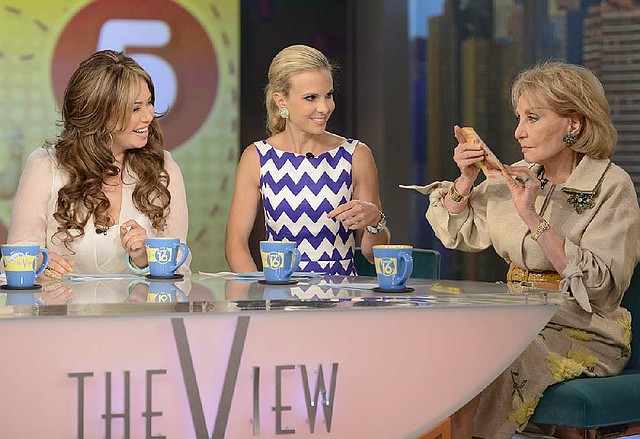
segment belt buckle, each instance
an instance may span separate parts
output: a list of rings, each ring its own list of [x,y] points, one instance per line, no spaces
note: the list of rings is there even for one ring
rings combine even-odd
[[[510,267],[510,269],[508,272],[508,279],[506,279],[510,282],[520,282],[528,280],[528,275],[527,277],[528,272],[515,264]]]

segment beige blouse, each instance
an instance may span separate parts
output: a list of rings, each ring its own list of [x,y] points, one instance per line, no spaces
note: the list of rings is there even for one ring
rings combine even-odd
[[[560,185],[547,184],[536,199],[536,209],[550,224],[554,231],[565,238],[564,248],[568,259],[568,265],[563,273],[562,290],[571,292],[580,308],[588,312],[605,313],[617,310],[623,294],[629,285],[634,268],[640,258],[640,211],[633,183],[627,173],[609,160],[595,159],[585,156],[564,184]],[[553,266],[536,242],[530,239],[530,230],[517,214],[507,184],[500,178],[486,180],[472,190],[467,209],[457,214],[450,214],[443,205],[443,198],[451,188],[452,182],[436,182],[417,190],[430,194],[430,204],[426,217],[437,236],[446,248],[477,252],[492,246],[504,260],[530,270],[554,270]],[[532,167],[535,173],[540,167],[521,162],[515,165]],[[568,307],[575,307],[576,303],[570,300]]]
[[[52,217],[56,207],[58,191],[66,182],[66,177],[57,164],[52,150],[45,148],[38,148],[30,155],[20,180],[13,206],[9,228],[8,243],[29,241],[38,243],[50,250],[75,261],[74,272],[80,274],[129,273],[125,260],[126,253],[120,244],[119,227],[113,226],[104,234],[96,232],[92,217],[87,223],[84,236],[72,242],[72,252],[66,248],[55,235],[59,223]],[[153,228],[148,217],[136,209],[132,200],[132,194],[135,187],[135,177],[125,170],[122,197],[122,204],[118,225],[132,219],[146,229],[149,237],[163,236],[180,238],[181,242],[186,242],[188,229],[188,214],[185,189],[181,171],[169,152],[165,152],[165,168],[170,178],[169,191],[171,195],[171,202],[165,230],[161,234]],[[179,272],[188,273],[189,258]]]

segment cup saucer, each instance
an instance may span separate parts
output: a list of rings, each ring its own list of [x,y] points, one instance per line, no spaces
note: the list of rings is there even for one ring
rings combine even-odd
[[[4,290],[21,291],[38,290],[42,288],[42,285],[38,284],[35,284],[31,286],[13,287],[6,284],[2,284],[1,286],[0,284],[0,289]]]
[[[293,279],[286,281],[268,281],[261,279],[263,280],[258,280],[258,283],[266,285],[293,285],[298,283],[298,281]]]
[[[411,287],[405,287],[402,289],[389,289],[377,287],[373,287],[373,291],[377,292],[386,293],[407,293],[415,291],[415,289]]]
[[[146,279],[153,280],[179,280],[184,278],[184,274],[176,274],[168,276],[155,276],[150,274],[145,276]]]

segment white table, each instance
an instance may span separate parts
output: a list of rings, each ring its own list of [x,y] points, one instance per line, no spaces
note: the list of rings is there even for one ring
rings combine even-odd
[[[195,278],[191,280],[169,283],[116,280],[65,285],[53,293],[11,293],[0,296],[0,326],[0,343],[5,352],[0,368],[3,377],[0,417],[2,437],[94,438],[99,437],[233,438],[318,437],[345,438],[415,438],[432,428],[476,395],[513,361],[543,327],[566,297],[564,293],[533,290],[527,293],[510,293],[505,285],[470,282],[438,281],[412,280],[413,294],[383,294],[364,289],[374,278],[323,278],[284,287],[220,279]],[[146,303],[164,297],[165,303]]]

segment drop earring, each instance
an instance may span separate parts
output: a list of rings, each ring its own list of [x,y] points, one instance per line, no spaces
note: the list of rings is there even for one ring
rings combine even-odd
[[[284,119],[288,119],[290,115],[289,109],[288,108],[283,106],[284,107],[280,107],[279,112],[280,117]]]
[[[564,135],[563,140],[564,143],[566,147],[570,147],[575,144],[577,140],[577,136],[573,133],[568,133]]]

